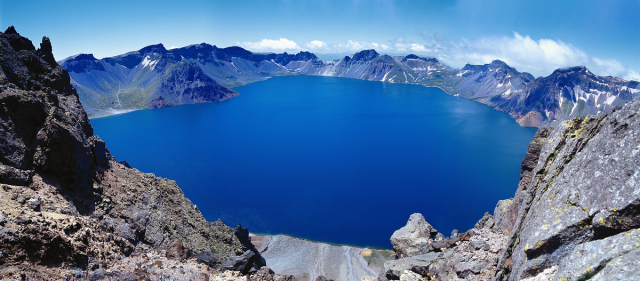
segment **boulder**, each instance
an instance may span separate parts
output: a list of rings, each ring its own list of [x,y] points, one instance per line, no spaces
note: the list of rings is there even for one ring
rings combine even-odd
[[[438,233],[429,223],[427,223],[421,213],[413,213],[410,217],[406,225],[393,233],[390,240],[396,253],[401,257],[410,257],[427,253],[432,249],[429,244],[432,240],[432,233]]]
[[[210,251],[202,251],[198,256],[197,261],[204,264],[211,266],[218,260],[218,258],[215,254]]]
[[[411,267],[411,271],[416,273],[423,277],[427,277],[429,272],[429,269],[430,265],[415,265]]]
[[[414,272],[407,270],[405,270],[403,274],[400,277],[400,281],[422,281],[429,280]]]
[[[507,199],[503,200],[499,200],[494,210],[494,220],[495,222],[494,227],[503,231],[511,231],[516,220],[517,213],[510,211],[512,205],[514,201],[513,199]]]
[[[394,260],[385,262],[383,267],[379,273],[378,280],[382,281],[395,280],[400,280],[401,275],[406,271],[404,270],[410,270],[415,267],[428,267],[434,262],[438,260],[442,255],[441,253],[430,252],[432,253]]]
[[[296,281],[297,279],[292,275],[279,274],[275,274],[274,271],[269,268],[269,267],[264,266],[257,270],[247,278],[247,281]]]
[[[27,201],[27,203],[31,209],[35,211],[39,211],[40,209],[41,201],[37,196],[36,198],[32,198]]]
[[[33,171],[27,171],[19,169],[13,167],[0,164],[0,183],[8,184],[13,185],[18,185],[25,186],[32,182]]]
[[[448,248],[450,245],[447,241],[443,239],[444,240],[435,241],[430,244],[433,249],[439,249]]]
[[[222,263],[222,269],[224,270],[239,271],[246,275],[252,267],[254,263],[254,255],[255,257],[254,251],[248,250],[239,256],[231,256],[226,258]]]
[[[168,259],[172,259],[183,260],[189,257],[189,251],[182,243],[178,241],[173,241],[169,246],[166,251],[166,256]]]
[[[466,278],[465,279],[471,275],[474,275],[479,274],[486,265],[486,262],[482,261],[467,261],[469,262],[464,262],[454,265],[454,268],[458,277],[462,278]]]
[[[485,228],[489,228],[493,226],[494,224],[494,220],[492,215],[487,212],[485,212],[484,216],[475,224],[474,228],[478,229]]]
[[[469,243],[469,250],[472,251],[476,251],[482,249],[483,249],[488,246],[485,240],[477,240]]]

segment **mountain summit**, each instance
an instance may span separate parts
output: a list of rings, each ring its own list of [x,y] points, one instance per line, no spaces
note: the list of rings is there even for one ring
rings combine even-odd
[[[161,44],[148,46],[139,50],[113,57],[97,60],[90,55],[80,55],[68,58],[60,62],[72,77],[72,83],[78,90],[81,101],[91,117],[103,116],[119,109],[136,109],[153,108],[199,102],[220,102],[238,95],[225,87],[238,86],[275,76],[297,74],[330,76],[396,83],[410,83],[440,88],[449,94],[463,97],[484,103],[509,114],[522,126],[539,126],[554,125],[564,120],[609,112],[613,106],[621,106],[640,95],[640,84],[612,77],[598,77],[582,66],[557,70],[547,77],[536,78],[525,72],[520,72],[499,59],[483,65],[466,65],[460,70],[453,69],[434,58],[426,58],[412,54],[405,56],[381,55],[374,50],[364,50],[335,61],[321,61],[312,53],[303,51],[296,54],[253,53],[240,47],[221,48],[203,43],[169,50]],[[191,68],[199,68],[198,72],[204,75],[200,81],[189,81],[190,88],[202,82],[208,85],[200,90],[181,91],[167,92],[171,87],[164,86],[177,66],[192,63]],[[210,94],[204,94],[203,89],[214,91]]]

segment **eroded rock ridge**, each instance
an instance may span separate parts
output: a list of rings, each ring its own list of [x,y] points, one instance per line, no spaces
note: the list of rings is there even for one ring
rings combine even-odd
[[[640,279],[640,264],[637,259],[640,252],[640,129],[640,98],[622,107],[614,108],[612,113],[583,119],[577,118],[564,122],[554,129],[540,128],[531,143],[521,167],[521,179],[514,198],[499,201],[494,211],[494,216],[487,213],[474,228],[462,234],[454,232],[448,237],[426,231],[428,225],[419,213],[412,215],[406,226],[394,233],[391,239],[398,259],[386,262],[377,280],[445,280],[635,280]]]
[[[0,275],[19,279],[32,278],[55,278],[78,279],[87,278],[90,274],[115,280],[158,276],[169,273],[189,279],[213,272],[228,265],[237,267],[227,269],[243,272],[256,271],[264,265],[264,261],[248,238],[248,231],[240,226],[233,230],[219,221],[207,222],[197,208],[186,198],[175,182],[130,168],[126,162],[118,163],[98,136],[94,135],[92,127],[66,70],[54,61],[50,40],[45,36],[37,50],[30,40],[19,35],[11,26],[0,37]],[[197,95],[199,87],[207,87],[207,80],[191,65],[186,65],[176,73],[172,90],[182,91],[184,95]],[[202,78],[197,86],[181,82],[194,80],[188,77]]]

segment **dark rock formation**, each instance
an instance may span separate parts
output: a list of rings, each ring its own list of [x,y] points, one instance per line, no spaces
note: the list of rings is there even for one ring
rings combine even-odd
[[[29,40],[19,35],[11,26],[5,33],[0,33],[0,146],[0,239],[0,273],[36,271],[40,273],[76,269],[93,271],[142,252],[168,248],[167,256],[182,259],[189,257],[184,253],[209,251],[214,256],[208,263],[220,263],[225,258],[243,253],[243,246],[232,230],[221,222],[207,222],[174,182],[137,171],[116,162],[101,139],[95,135],[67,72],[53,60],[51,41],[45,37],[37,51]],[[173,241],[184,241],[178,245]]]
[[[214,266],[213,265],[218,259],[216,255],[210,251],[202,251],[198,256],[197,261],[201,263],[203,263],[210,266]]]
[[[239,271],[246,274],[253,266],[255,258],[255,254],[252,250],[248,250],[239,256],[231,256],[226,258],[222,263],[222,269],[225,270]]]
[[[258,250],[251,242],[251,238],[248,229],[243,227],[239,223],[234,230],[234,234],[238,239],[242,245],[244,251],[249,250],[253,252],[254,256],[252,259],[252,267],[256,269],[256,270],[267,264],[264,258],[263,258]]]

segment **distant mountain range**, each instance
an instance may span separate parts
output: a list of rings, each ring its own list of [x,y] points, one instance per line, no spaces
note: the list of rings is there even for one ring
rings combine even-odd
[[[613,77],[596,76],[584,67],[558,69],[549,76],[536,78],[525,72],[520,72],[499,60],[483,65],[467,65],[460,69],[454,69],[433,58],[420,57],[415,55],[401,56],[380,55],[374,50],[365,50],[338,60],[323,61],[309,51],[293,54],[253,53],[239,47],[219,48],[205,43],[168,50],[161,44],[149,46],[136,51],[109,58],[97,59],[90,54],[83,54],[70,57],[59,62],[69,73],[82,103],[91,118],[111,114],[115,110],[157,108],[191,103],[224,101],[237,95],[231,88],[281,75],[316,75],[342,77],[394,83],[406,83],[437,87],[452,95],[459,96],[484,103],[509,114],[522,126],[549,126],[564,120],[609,112],[613,106],[621,106],[640,95],[640,84],[635,81],[627,81]]]

